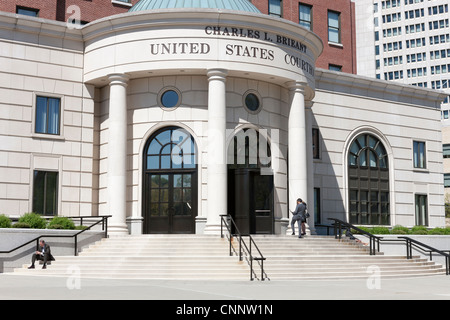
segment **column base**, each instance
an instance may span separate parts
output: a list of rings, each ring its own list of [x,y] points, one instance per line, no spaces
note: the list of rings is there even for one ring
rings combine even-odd
[[[111,224],[109,225],[108,226],[108,235],[111,236],[122,236],[129,235],[129,231],[127,225],[125,224]]]
[[[204,230],[203,234],[210,235],[221,235],[221,227],[220,223],[218,224],[206,224]],[[224,231],[225,233],[226,229],[226,227]]]

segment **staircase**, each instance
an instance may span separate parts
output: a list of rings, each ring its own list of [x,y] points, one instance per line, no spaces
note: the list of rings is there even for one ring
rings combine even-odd
[[[237,256],[229,256],[228,241],[217,236],[197,235],[142,235],[134,236],[114,237],[102,240],[92,245],[77,256],[57,256],[55,261],[43,271],[38,264],[34,270],[28,270],[25,266],[14,270],[14,274],[61,276],[68,277],[79,271],[81,277],[90,278],[141,279],[230,280],[250,280],[249,266],[246,260],[240,261]],[[265,272],[270,280],[335,279],[367,279],[379,270],[381,277],[406,277],[445,274],[445,270],[442,266],[418,257],[408,260],[403,256],[386,256],[382,254],[370,256],[367,247],[350,240],[337,241],[334,237],[318,236],[309,236],[302,239],[292,236],[252,236],[265,258],[264,265]],[[259,278],[260,270],[255,260],[255,274]],[[234,248],[238,248],[237,240],[234,240]]]
[[[319,280],[334,279],[367,279],[376,273],[383,278],[394,277],[407,277],[445,274],[445,268],[438,264],[419,257],[408,259],[404,256],[383,255],[382,253],[375,255],[369,255],[369,248],[360,243],[346,239],[338,240],[328,236],[309,236],[299,239],[295,236],[278,237],[274,236],[252,236],[266,259],[264,263],[264,269],[270,280],[292,280],[315,279]]]
[[[13,271],[17,274],[63,276],[70,276],[76,272],[80,272],[80,276],[86,278],[144,279],[158,279],[233,280],[248,280],[251,276],[246,262],[240,262],[236,256],[228,256],[228,243],[219,236],[185,235],[142,235],[138,236],[110,237],[95,243],[83,251],[77,256],[57,256],[55,261],[43,271],[36,263],[36,269],[28,270],[26,265]]]

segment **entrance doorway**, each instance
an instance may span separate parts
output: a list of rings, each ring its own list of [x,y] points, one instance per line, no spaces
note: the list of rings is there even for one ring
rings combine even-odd
[[[230,213],[233,217],[240,232],[244,234],[273,234],[273,175],[261,175],[259,170],[238,169],[228,170],[228,206]]]
[[[195,233],[195,218],[197,214],[197,171],[195,145],[193,137],[184,129],[177,127],[168,127],[158,131],[150,137],[144,150],[143,208],[144,226],[143,233]]]
[[[274,234],[274,206],[273,202],[274,196],[274,190],[273,175],[261,169],[265,169],[270,168],[271,160],[270,149],[266,140],[256,130],[250,129],[238,131],[228,149],[228,209],[231,216],[233,217],[240,232],[244,234]],[[260,150],[262,145],[265,150]]]

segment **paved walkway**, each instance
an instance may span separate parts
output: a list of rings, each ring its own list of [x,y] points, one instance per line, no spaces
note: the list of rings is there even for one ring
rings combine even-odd
[[[0,274],[0,300],[25,300],[32,299],[61,300],[111,300],[115,299],[126,300],[270,300],[375,300],[379,299],[388,300],[450,300],[450,276],[432,276],[402,279],[382,279],[378,281],[359,280],[307,281],[234,281],[230,282],[220,281],[129,280],[111,279],[80,279],[68,277],[55,277],[21,276],[10,274]]]

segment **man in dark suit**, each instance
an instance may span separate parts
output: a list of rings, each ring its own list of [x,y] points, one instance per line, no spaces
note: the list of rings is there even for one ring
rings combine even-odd
[[[42,269],[46,269],[46,265],[48,261],[53,261],[55,260],[51,253],[50,245],[46,244],[44,240],[40,240],[39,245],[40,243],[39,250],[35,252],[32,256],[32,263],[30,267],[27,268],[30,269],[34,269],[35,267],[34,265],[36,260],[43,260],[43,265]]]
[[[306,210],[306,204],[300,199],[301,198],[297,199],[297,204],[296,208],[294,212],[290,211],[294,214],[291,221],[292,235],[295,235],[295,222],[299,223],[298,224],[299,234],[299,238],[302,238],[302,235],[304,235],[302,228],[302,223],[305,218]]]

